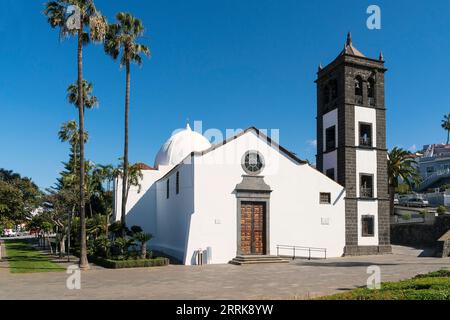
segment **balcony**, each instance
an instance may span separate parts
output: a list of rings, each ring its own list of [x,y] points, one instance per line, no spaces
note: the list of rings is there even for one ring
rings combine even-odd
[[[360,197],[363,198],[373,198],[373,188],[365,187],[361,186],[360,191]]]
[[[375,106],[376,105],[375,100],[375,98],[371,97],[368,98],[369,102],[370,107],[371,106]]]
[[[362,105],[363,103],[363,97],[359,95],[355,95],[355,103],[359,105]]]
[[[359,141],[359,145],[365,147],[372,147],[372,140],[371,138],[366,136],[361,136],[363,137],[360,137]]]

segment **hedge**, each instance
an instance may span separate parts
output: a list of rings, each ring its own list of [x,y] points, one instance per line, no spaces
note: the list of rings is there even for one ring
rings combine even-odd
[[[105,268],[114,269],[129,268],[152,267],[165,266],[169,265],[169,259],[160,257],[153,259],[139,259],[133,260],[135,259],[125,260],[112,260],[99,257],[91,256],[88,259],[89,261],[94,263]]]

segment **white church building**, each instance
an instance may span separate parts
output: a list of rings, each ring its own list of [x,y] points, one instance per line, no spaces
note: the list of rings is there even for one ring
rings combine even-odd
[[[331,257],[339,257],[345,254],[376,254],[390,252],[389,235],[385,233],[386,217],[389,222],[389,213],[380,210],[389,206],[385,190],[377,189],[386,186],[385,164],[381,160],[386,159],[385,140],[383,61],[366,58],[354,48],[349,37],[344,50],[328,67],[318,69],[318,136],[317,169],[284,148],[256,128],[249,128],[213,146],[202,134],[187,127],[171,136],[162,146],[156,157],[154,167],[144,167],[140,191],[132,187],[129,194],[126,219],[127,226],[138,225],[154,236],[150,243],[151,248],[174,257],[186,265],[198,264],[198,253],[203,251],[205,263],[220,264],[244,257],[267,257],[292,254],[292,246],[325,249],[311,252],[314,257]],[[115,181],[115,219],[120,220],[122,181]],[[377,81],[376,97],[369,99],[373,92],[359,86],[373,85]],[[306,252],[297,251],[300,256]],[[351,182],[350,193],[347,189]]]
[[[198,250],[206,251],[206,258],[209,263],[227,263],[238,255],[272,255],[277,253],[277,245],[301,245],[305,247],[326,248],[328,256],[342,256],[345,243],[345,191],[343,187],[284,149],[253,127],[219,144],[211,146],[207,139],[187,126],[184,130],[173,135],[162,147],[156,157],[154,169],[142,170],[144,177],[141,183],[141,192],[137,193],[137,188],[131,189],[127,205],[127,226],[139,225],[154,236],[150,247],[176,257],[185,264],[196,264]],[[120,217],[121,182],[116,190],[116,210],[118,221]]]

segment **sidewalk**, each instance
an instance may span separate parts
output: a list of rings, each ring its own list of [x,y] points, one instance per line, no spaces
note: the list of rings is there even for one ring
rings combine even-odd
[[[313,261],[297,260],[287,264],[277,265],[252,265],[243,267],[230,265],[184,266],[174,265],[166,267],[123,269],[115,270],[93,267],[89,270],[81,273],[81,290],[68,290],[66,286],[67,274],[63,272],[57,273],[21,274],[9,274],[5,277],[0,277],[0,287],[5,289],[0,290],[0,299],[206,299],[300,299],[342,292],[366,285],[368,276],[367,267],[375,265],[381,267],[381,281],[396,281],[411,278],[418,274],[450,268],[450,258],[420,257],[421,250],[394,246],[394,253],[390,255],[378,256],[347,257]]]

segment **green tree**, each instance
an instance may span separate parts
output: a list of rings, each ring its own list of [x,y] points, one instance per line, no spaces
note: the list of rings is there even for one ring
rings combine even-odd
[[[146,258],[147,250],[147,242],[151,240],[154,237],[150,234],[142,232],[138,232],[133,235],[133,237],[136,241],[140,243],[141,247],[141,259],[145,259]]]
[[[77,68],[78,78],[77,82],[78,92],[78,104],[80,153],[80,170],[79,174],[80,178],[79,184],[80,196],[79,202],[80,220],[80,238],[81,244],[79,265],[81,269],[89,269],[87,257],[86,236],[85,215],[84,192],[84,144],[83,140],[84,134],[84,108],[85,104],[82,91],[83,83],[83,46],[87,45],[91,40],[99,42],[103,41],[107,27],[107,23],[105,19],[96,8],[93,0],[55,0],[46,3],[44,12],[52,28],[59,28],[61,36],[66,36],[73,35],[77,36]],[[69,12],[75,9],[75,14],[70,15]]]
[[[143,34],[144,30],[142,22],[128,13],[121,12],[116,15],[117,23],[109,25],[106,35],[104,45],[105,52],[115,60],[121,55],[120,61],[120,65],[126,68],[125,112],[125,135],[123,165],[122,196],[121,219],[123,225],[126,226],[125,216],[126,212],[127,194],[128,186],[127,186],[129,170],[128,147],[128,135],[130,100],[130,63],[142,64],[142,55],[150,56],[150,51],[148,47],[142,44],[136,43]]]
[[[450,142],[450,114],[446,114],[448,115],[444,115],[444,120],[443,118],[442,123],[441,125],[443,129],[447,131],[447,142],[445,143],[449,144]]]
[[[415,160],[411,157],[411,153],[407,151],[400,148],[395,147],[388,153],[388,177],[389,183],[390,205],[390,209],[392,216],[394,213],[394,201],[395,191],[399,184],[399,177],[412,188],[412,185],[416,184],[420,182],[420,177],[417,169]]]
[[[42,194],[38,187],[34,184],[32,180],[17,173],[4,169],[0,169],[0,221],[2,225],[18,225],[23,223],[30,219],[33,211],[38,208],[42,199]]]

